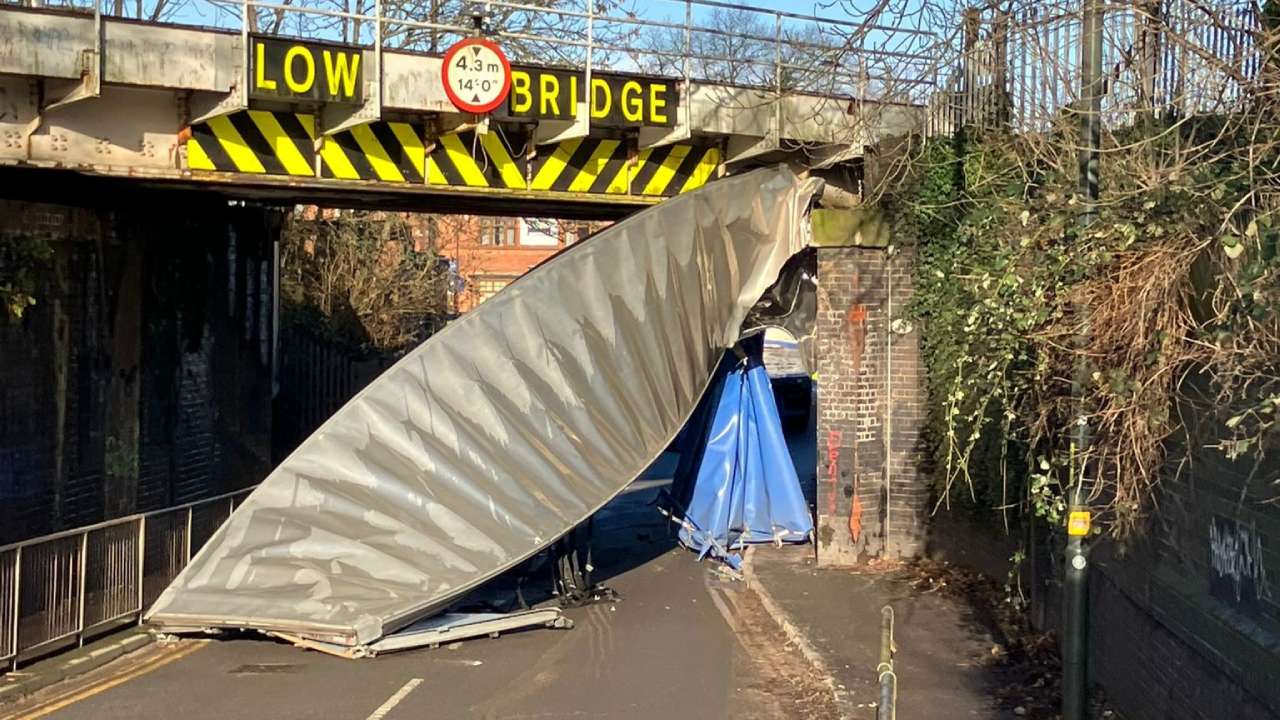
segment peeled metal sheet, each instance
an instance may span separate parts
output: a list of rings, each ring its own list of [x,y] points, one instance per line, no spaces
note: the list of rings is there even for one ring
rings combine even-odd
[[[692,412],[724,350],[735,342],[748,311],[777,277],[785,261],[808,243],[804,213],[818,184],[778,167],[724,179],[632,216],[544,263],[408,354],[333,415],[262,482],[155,602],[147,619],[166,628],[252,628],[347,646],[367,644],[416,620],[442,610],[466,592],[543,549],[618,494],[659,455]]]
[[[487,636],[496,637],[501,634],[540,627],[565,629],[573,627],[573,622],[556,607],[545,607],[510,613],[446,613],[415,622],[368,645],[337,645],[303,638],[284,633],[270,633],[274,636],[301,647],[348,659],[359,659],[397,651],[421,648],[435,648],[445,644]]]
[[[812,375],[817,369],[815,332],[817,311],[817,258],[815,249],[810,248],[790,258],[781,271],[777,281],[756,304],[749,313],[743,329],[744,336],[758,329],[782,329],[795,340],[792,356],[799,360],[805,375]],[[774,376],[777,368],[766,363],[769,375]],[[766,339],[766,348],[770,343]]]

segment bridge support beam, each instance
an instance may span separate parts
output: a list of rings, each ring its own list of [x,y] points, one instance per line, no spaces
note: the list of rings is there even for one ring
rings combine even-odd
[[[905,318],[905,307],[911,295],[912,249],[893,245],[885,222],[864,207],[851,210],[816,210],[814,224],[818,256],[819,301],[817,327],[817,552],[820,565],[846,565],[878,557],[896,558],[913,556],[923,552],[929,500],[928,482],[920,470],[919,434],[924,417],[923,377],[919,365],[918,332]]]

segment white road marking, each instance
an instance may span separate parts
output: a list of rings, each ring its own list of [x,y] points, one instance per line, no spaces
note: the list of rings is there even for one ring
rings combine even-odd
[[[719,594],[722,591],[710,585],[708,576],[706,588],[710,597],[719,613],[722,616],[726,623],[735,634],[738,632],[738,625],[733,612],[729,608]]]
[[[395,693],[385,702],[366,718],[366,720],[381,720],[405,698],[410,693],[420,684],[424,681],[420,678],[415,678],[408,681]]]

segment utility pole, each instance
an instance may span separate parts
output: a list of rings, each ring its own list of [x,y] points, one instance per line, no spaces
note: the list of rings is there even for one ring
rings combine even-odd
[[[1076,417],[1072,431],[1070,471],[1072,475],[1064,571],[1062,720],[1084,720],[1087,708],[1088,562],[1085,541],[1090,531],[1091,520],[1085,488],[1089,467],[1087,459],[1091,439],[1084,394],[1089,378],[1083,351],[1087,345],[1089,306],[1080,302],[1075,309],[1079,326],[1075,341],[1077,351],[1072,386]],[[1101,0],[1083,0],[1083,20],[1081,50],[1080,145],[1078,153],[1081,211],[1079,222],[1080,239],[1098,217],[1099,165],[1101,130],[1101,77],[1103,30]]]

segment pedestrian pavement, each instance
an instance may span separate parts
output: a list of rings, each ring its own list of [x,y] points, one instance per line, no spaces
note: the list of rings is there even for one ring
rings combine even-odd
[[[983,720],[1002,720],[1016,716],[998,708],[993,698],[1001,682],[989,660],[996,643],[991,633],[980,623],[974,611],[955,598],[939,593],[922,593],[911,586],[908,573],[870,568],[826,568],[815,565],[813,546],[757,546],[751,551],[747,581],[760,593],[777,621],[790,627],[794,643],[813,652],[833,680],[843,715],[854,720],[875,719],[882,606],[892,605],[895,615],[895,669],[898,679],[897,717],[915,720],[977,718]]]
[[[80,648],[52,656],[0,676],[0,706],[19,701],[58,683],[76,678],[106,665],[122,655],[138,651],[152,643],[153,637],[148,631],[135,627],[105,637]]]

